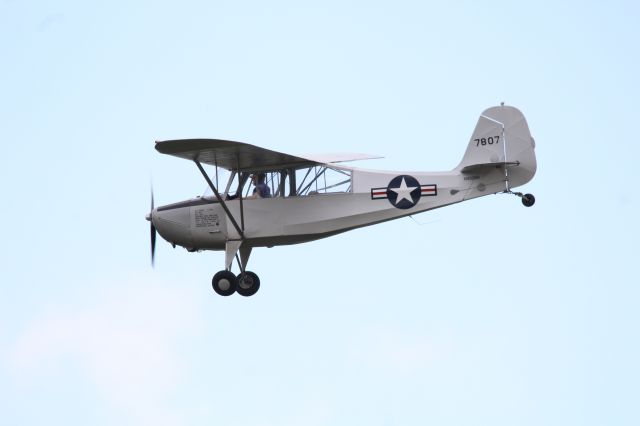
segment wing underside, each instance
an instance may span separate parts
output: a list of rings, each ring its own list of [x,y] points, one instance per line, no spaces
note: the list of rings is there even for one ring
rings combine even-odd
[[[297,169],[348,161],[380,158],[379,156],[355,153],[347,153],[303,156],[297,156],[283,153],[240,142],[215,139],[185,139],[177,140],[157,141],[155,147],[158,152],[219,167],[229,170],[242,171],[264,171],[282,169]]]
[[[277,168],[296,168],[313,166],[314,162],[303,158],[270,150],[245,143],[214,139],[185,139],[179,140],[157,141],[155,147],[158,152],[202,163],[220,167],[228,170],[245,171],[252,171],[267,170]]]

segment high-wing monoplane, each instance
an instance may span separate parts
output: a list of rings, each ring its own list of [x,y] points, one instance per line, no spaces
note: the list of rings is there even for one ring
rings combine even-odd
[[[151,223],[151,250],[153,263],[156,232],[174,246],[182,246],[189,251],[216,250],[225,252],[224,268],[213,276],[212,285],[216,293],[226,297],[236,292],[244,296],[251,296],[260,288],[260,280],[256,274],[246,269],[253,248],[304,243],[359,228],[500,192],[517,195],[528,208],[535,203],[534,195],[512,191],[531,180],[536,172],[535,144],[523,114],[514,107],[502,105],[489,108],[481,114],[460,164],[451,171],[439,172],[400,172],[369,170],[345,166],[342,162],[379,157],[363,154],[310,155],[299,156],[282,153],[244,143],[213,139],[193,139],[158,141],[155,146],[157,151],[192,161],[207,182],[208,189],[203,196],[155,208],[153,202],[147,218]],[[219,169],[227,176],[225,187],[219,186]],[[214,166],[215,174],[210,175],[202,165]],[[240,272],[236,275],[231,271],[234,258]]]

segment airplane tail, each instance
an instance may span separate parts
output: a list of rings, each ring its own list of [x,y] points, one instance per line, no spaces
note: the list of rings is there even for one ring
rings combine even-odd
[[[487,109],[481,114],[466,151],[460,163],[454,170],[466,175],[472,180],[489,175],[495,175],[501,182],[503,188],[510,189],[524,184],[532,179],[536,171],[535,142],[531,135],[524,115],[515,107],[501,105]],[[497,188],[496,192],[500,190],[500,184]]]

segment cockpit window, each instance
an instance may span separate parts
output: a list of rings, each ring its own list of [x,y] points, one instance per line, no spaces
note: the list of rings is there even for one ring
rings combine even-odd
[[[298,180],[297,195],[312,195],[324,193],[328,193],[351,192],[352,186],[351,175],[351,171],[331,168],[326,166],[319,166],[298,171],[297,182]]]
[[[265,184],[270,188],[271,197],[304,196],[331,193],[339,193],[352,192],[352,171],[322,165],[295,170],[290,169],[266,172]],[[253,193],[254,186],[249,178],[252,173],[246,172],[237,173],[233,172],[217,177],[219,183],[226,186],[216,186],[222,197],[235,196],[240,186],[245,199]],[[208,199],[215,199],[215,195],[208,186],[202,197]]]

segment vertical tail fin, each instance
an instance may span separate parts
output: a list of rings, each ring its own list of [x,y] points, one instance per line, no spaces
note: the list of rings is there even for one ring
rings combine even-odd
[[[481,114],[461,163],[454,170],[464,173],[479,173],[483,170],[488,170],[503,167],[508,167],[508,187],[520,186],[531,180],[536,171],[535,143],[531,135],[524,115],[515,107],[501,105],[487,109]]]

